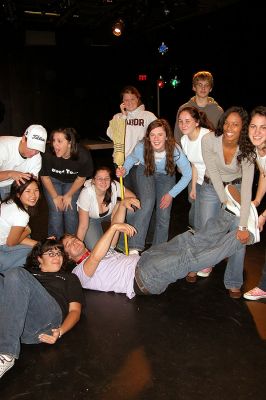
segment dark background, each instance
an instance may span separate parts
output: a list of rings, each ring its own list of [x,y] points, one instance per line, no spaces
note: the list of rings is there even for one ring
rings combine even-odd
[[[211,71],[214,76],[214,88],[211,94],[225,110],[232,105],[242,105],[249,111],[256,105],[265,104],[265,59],[264,6],[250,1],[234,1],[231,5],[200,15],[195,14],[168,24],[163,17],[151,30],[140,29],[129,35],[125,27],[124,35],[120,38],[108,37],[98,43],[90,41],[84,30],[69,27],[53,32],[56,43],[52,46],[30,45],[26,37],[27,27],[2,23],[0,27],[1,60],[0,65],[0,134],[21,135],[28,125],[34,123],[44,124],[48,131],[59,126],[74,126],[82,137],[92,139],[104,138],[108,122],[114,113],[119,112],[120,99],[119,94],[123,86],[130,84],[137,86],[141,93],[147,109],[157,114],[157,80],[161,74],[167,83],[160,91],[160,116],[168,119],[173,127],[177,108],[192,96],[191,81],[193,73],[205,69]],[[168,52],[162,56],[157,49],[163,41],[168,47]],[[176,75],[181,83],[174,89],[169,82]],[[138,74],[147,74],[147,82],[138,82]]]

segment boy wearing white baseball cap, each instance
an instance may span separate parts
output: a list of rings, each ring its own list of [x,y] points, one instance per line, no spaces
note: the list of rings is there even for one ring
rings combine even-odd
[[[11,185],[14,180],[18,183],[24,182],[25,179],[29,179],[32,174],[37,177],[41,167],[41,157],[40,152],[45,152],[47,133],[46,129],[41,125],[30,125],[26,130],[22,137],[6,136],[0,136],[0,196],[3,201],[9,194]]]

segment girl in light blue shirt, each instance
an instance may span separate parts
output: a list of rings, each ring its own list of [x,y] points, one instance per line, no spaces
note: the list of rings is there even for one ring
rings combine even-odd
[[[167,242],[172,201],[190,182],[192,175],[190,164],[188,160],[180,148],[176,143],[170,126],[166,120],[162,119],[157,119],[149,124],[143,141],[137,144],[133,151],[126,159],[123,167],[116,170],[117,176],[126,176],[134,164],[139,163],[137,170],[137,185],[138,191],[137,195],[141,203],[141,209],[136,211],[128,222],[136,228],[138,233],[133,237],[129,239],[129,246],[131,255],[145,248],[145,241],[154,205],[156,205],[156,217],[155,230],[152,245]],[[181,174],[180,178],[176,184],[176,166]]]

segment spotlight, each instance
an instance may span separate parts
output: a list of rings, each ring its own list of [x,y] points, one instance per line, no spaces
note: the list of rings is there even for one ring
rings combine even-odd
[[[117,36],[121,36],[123,32],[124,28],[125,25],[123,20],[121,19],[120,19],[116,21],[112,27],[112,31],[113,35]]]

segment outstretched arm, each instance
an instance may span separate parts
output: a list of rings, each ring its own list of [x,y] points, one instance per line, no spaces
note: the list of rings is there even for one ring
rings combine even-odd
[[[53,329],[52,330],[52,335],[44,334],[40,334],[38,339],[42,342],[49,344],[54,344],[61,336],[74,327],[79,320],[80,319],[81,309],[81,304],[77,302],[73,302],[69,303],[69,311],[65,319],[60,327]]]
[[[125,233],[130,237],[132,237],[136,233],[136,229],[130,225],[123,223],[116,223],[111,225],[109,229],[108,229],[97,243],[93,249],[90,256],[84,264],[84,271],[87,276],[92,276],[96,270],[100,262],[105,256],[109,249],[114,236],[116,232]]]

